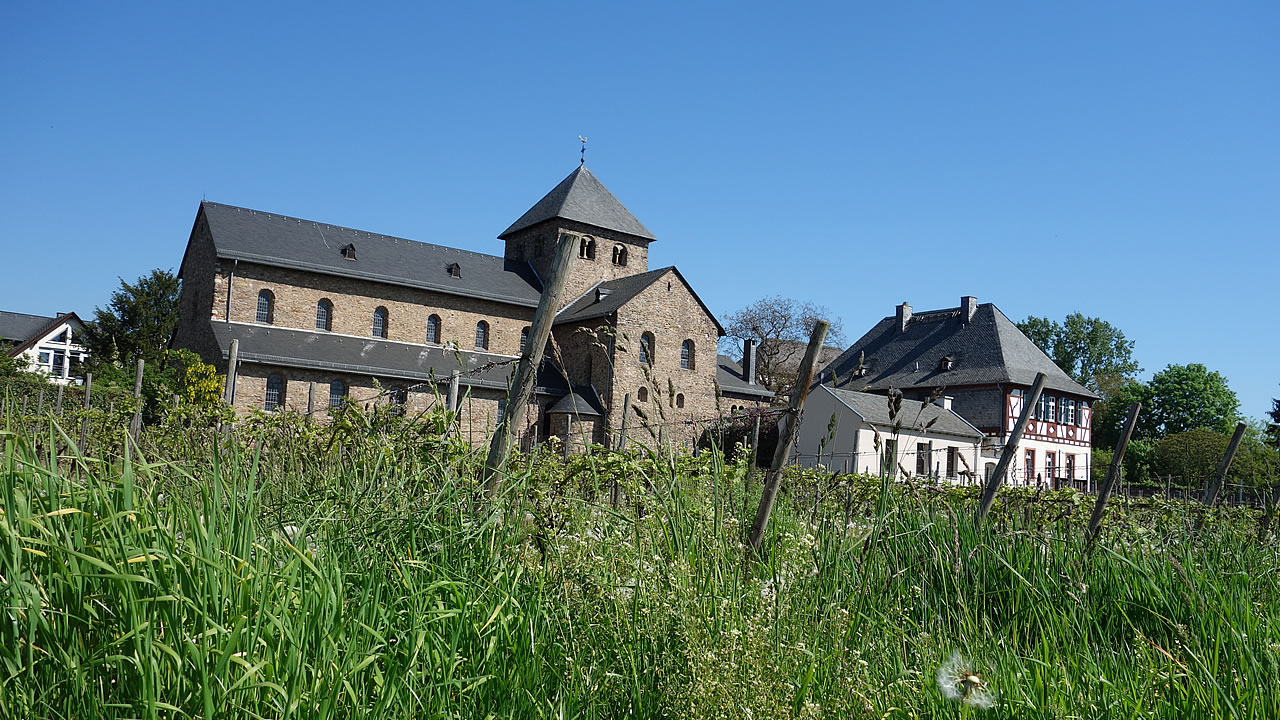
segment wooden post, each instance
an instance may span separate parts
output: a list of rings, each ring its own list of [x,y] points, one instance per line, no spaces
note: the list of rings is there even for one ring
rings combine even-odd
[[[794,447],[798,431],[799,421],[813,377],[818,356],[823,347],[829,326],[827,322],[820,320],[816,322],[791,395],[788,411],[783,417],[779,429],[779,442],[775,451],[770,471],[766,478],[762,496],[748,539],[748,546],[753,554],[758,555],[779,488],[783,469]]]
[[[308,390],[307,409],[306,413],[309,418],[313,415],[315,407],[315,401],[316,383],[313,381],[309,383]]]
[[[627,444],[628,434],[628,425],[629,413],[631,402],[631,397],[630,393],[625,393],[624,398],[620,430],[620,435],[616,447],[619,451],[625,450]]]
[[[1121,477],[1123,465],[1123,459],[1141,408],[1141,402],[1136,402],[1131,405],[1110,465],[1102,485],[1099,489],[1097,500],[1086,533],[1087,543],[1091,545],[1096,540],[1105,508],[1115,482]]]
[[[62,411],[65,386],[60,384],[58,387],[57,391],[55,407],[55,414],[61,417]]]
[[[79,454],[84,455],[87,449],[89,422],[88,411],[91,407],[92,373],[86,373],[84,389],[83,410],[86,411],[81,423],[81,428],[78,446]]]
[[[43,408],[45,393],[45,388],[41,387],[38,395],[37,408],[36,415],[43,415]]]
[[[455,370],[451,373],[446,401],[448,411],[457,413],[458,408],[460,384],[460,375],[459,371]]]
[[[485,467],[486,493],[490,499],[497,495],[500,485],[499,477],[508,455],[512,429],[510,419],[514,416],[523,420],[528,399],[533,391],[537,370],[541,363],[545,348],[550,336],[556,313],[560,307],[560,299],[568,283],[570,266],[579,237],[569,233],[561,233],[553,264],[532,321],[529,339],[519,361],[514,382],[508,392],[506,411],[500,420],[492,439]]]
[[[134,393],[134,398],[137,405],[130,426],[129,432],[135,444],[136,444],[140,431],[142,418],[142,388],[145,362],[143,358],[138,358],[136,366],[136,371]]]
[[[239,343],[238,339],[233,339],[229,347],[227,373],[224,394],[224,403],[228,405],[234,405],[235,399],[235,389],[238,371],[238,355]]]
[[[1022,411],[1010,435],[1003,448],[996,468],[988,480],[978,508],[975,513],[975,525],[981,526],[994,501],[996,494],[1003,483],[1008,467],[1015,458],[1021,437],[1039,399],[1047,378],[1041,371],[1035,378],[1030,394],[1026,396]]]
[[[27,414],[29,397],[24,395],[23,400],[21,415],[24,418]]]
[[[1202,499],[1202,503],[1207,506],[1213,505],[1215,501],[1247,427],[1245,423],[1239,422],[1224,455],[1208,486]]]

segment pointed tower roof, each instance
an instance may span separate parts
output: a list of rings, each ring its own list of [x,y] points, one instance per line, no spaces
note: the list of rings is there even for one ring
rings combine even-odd
[[[653,241],[657,240],[584,165],[580,165],[562,181],[502,233],[498,237],[504,239],[516,232],[554,218],[571,220]]]

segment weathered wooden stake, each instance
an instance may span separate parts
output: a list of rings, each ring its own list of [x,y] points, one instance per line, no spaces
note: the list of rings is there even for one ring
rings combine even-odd
[[[829,327],[828,322],[820,320],[816,322],[791,395],[788,411],[782,418],[779,428],[779,441],[773,459],[770,471],[766,478],[760,503],[749,534],[748,543],[751,553],[758,555],[780,485],[783,469],[791,454],[797,437],[800,418],[813,377],[818,356],[824,344]]]
[[[994,502],[995,497],[1003,482],[1009,466],[1016,456],[1021,437],[1039,399],[1047,378],[1045,373],[1037,373],[1030,394],[1024,398],[1024,405],[1017,421],[1001,452],[1001,456],[993,473],[988,480],[979,505],[975,513],[975,525],[981,525]]]
[[[1202,498],[1202,503],[1207,506],[1213,505],[1215,501],[1247,427],[1244,422],[1239,422],[1224,455],[1209,484]]]
[[[134,392],[134,397],[136,405],[136,409],[130,424],[129,432],[135,444],[136,444],[140,431],[142,418],[142,389],[144,369],[145,362],[143,358],[138,358],[136,366],[136,372]]]
[[[92,373],[86,373],[84,388],[83,409],[86,413],[82,419],[78,448],[80,454],[84,455],[87,449],[89,422],[88,411],[91,407]]]
[[[308,390],[307,409],[306,413],[309,418],[313,415],[315,408],[315,402],[316,384],[314,381],[309,383]]]
[[[55,414],[61,417],[65,387],[64,385],[59,385],[57,391],[55,407]]]
[[[45,388],[42,387],[39,392],[38,397],[36,415],[43,415],[43,408],[45,393]]]
[[[628,422],[631,399],[630,393],[626,393],[623,400],[622,415],[619,437],[616,448],[619,451],[624,451],[627,443],[628,433]],[[618,506],[620,501],[620,489],[616,473],[615,473],[611,483],[610,497],[611,501],[611,505],[615,510]]]
[[[529,339],[519,361],[514,382],[508,392],[506,409],[492,438],[484,472],[487,497],[494,498],[499,490],[501,473],[508,454],[512,430],[511,417],[524,419],[527,402],[533,390],[537,370],[541,363],[561,297],[569,279],[569,270],[580,236],[563,232],[559,237],[558,245],[550,274],[544,287],[532,321]]]
[[[235,392],[238,370],[238,355],[239,343],[238,339],[232,339],[228,353],[228,362],[225,389],[224,392],[224,403],[228,405],[234,405],[235,397]]]
[[[1136,402],[1131,405],[1106,476],[1099,490],[1093,513],[1086,532],[1087,543],[1091,545],[1096,540],[1106,505],[1113,489],[1113,484],[1122,476],[1123,460],[1130,439],[1137,422],[1137,418],[1141,408],[1141,402]]]

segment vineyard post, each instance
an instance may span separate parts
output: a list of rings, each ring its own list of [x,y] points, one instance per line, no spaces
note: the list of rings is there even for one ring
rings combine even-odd
[[[83,456],[87,449],[89,422],[88,412],[91,407],[92,373],[86,373],[86,378],[84,388],[83,409],[85,413],[82,419],[78,447],[79,453]]]
[[[796,384],[793,389],[787,413],[783,415],[779,428],[779,439],[770,470],[766,478],[761,499],[748,539],[748,546],[751,553],[758,555],[779,488],[784,467],[793,449],[798,432],[799,421],[813,377],[818,356],[824,344],[829,327],[828,322],[819,320],[815,323],[806,352],[800,366]]]
[[[59,385],[58,387],[55,406],[55,414],[61,417],[65,386]]]
[[[1114,484],[1122,474],[1123,460],[1141,408],[1141,402],[1136,402],[1131,405],[1106,476],[1100,488],[1093,512],[1086,533],[1087,544],[1091,545],[1096,539],[1106,505]]]
[[[41,386],[38,396],[36,415],[43,415],[43,409],[45,393],[45,388]]]
[[[138,358],[136,366],[136,371],[134,391],[133,395],[136,405],[135,412],[130,423],[129,434],[136,445],[140,430],[142,418],[142,389],[144,369],[145,362],[143,358]]]
[[[24,418],[27,414],[29,397],[24,394],[21,415]]]
[[[1239,422],[1224,455],[1211,479],[1202,499],[1202,503],[1207,506],[1213,505],[1216,500],[1223,482],[1232,462],[1247,426],[1244,422]]]
[[[745,479],[748,490],[758,468],[759,452],[759,442],[761,421],[761,417],[758,413],[754,419],[751,449],[751,462]]]
[[[234,405],[235,397],[235,388],[237,379],[238,365],[238,357],[239,343],[238,339],[232,339],[228,353],[228,365],[224,395],[224,403],[228,405]]]
[[[1025,401],[1019,417],[1002,450],[997,466],[989,479],[978,507],[975,513],[975,525],[981,526],[994,501],[995,497],[1004,480],[1007,470],[1018,450],[1018,444],[1043,390],[1047,377],[1042,371],[1035,378],[1030,394],[1025,397]]]
[[[508,454],[512,429],[510,419],[514,417],[524,420],[526,405],[534,387],[537,370],[541,363],[544,351],[550,337],[555,315],[560,306],[560,298],[568,283],[570,265],[579,236],[569,233],[561,233],[551,270],[532,320],[529,339],[519,361],[514,382],[508,392],[506,409],[492,438],[484,469],[486,493],[492,500],[499,491],[500,475]]]
[[[616,448],[619,451],[624,451],[627,443],[628,429],[628,419],[631,401],[631,397],[630,393],[625,393],[623,401],[622,416],[620,430],[620,434]],[[616,510],[620,501],[620,489],[617,478],[617,474],[615,473],[611,483],[610,498],[612,508]]]
[[[313,415],[315,406],[315,399],[316,383],[313,381],[308,384],[308,391],[307,408],[306,413],[309,418]]]

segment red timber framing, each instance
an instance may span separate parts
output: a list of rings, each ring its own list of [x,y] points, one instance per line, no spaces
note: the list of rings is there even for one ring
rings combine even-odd
[[[1024,437],[1086,448],[1091,446],[1091,431],[1092,409],[1089,400],[1047,392],[1042,393],[1041,400],[1024,432]],[[1005,414],[1004,433],[1010,433],[1022,410],[1026,391],[1016,387],[1005,394]]]

